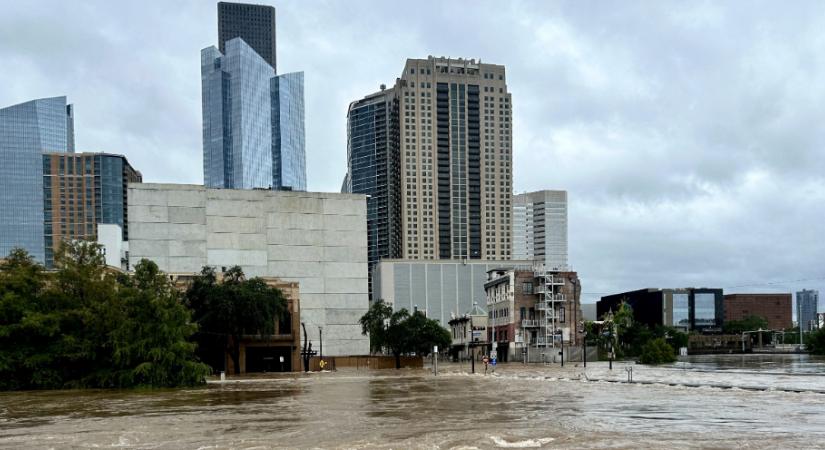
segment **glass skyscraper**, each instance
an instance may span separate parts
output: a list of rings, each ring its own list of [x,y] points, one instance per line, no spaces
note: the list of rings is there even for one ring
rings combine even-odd
[[[276,21],[275,8],[271,6],[238,3],[218,2],[218,25],[219,49],[221,53],[226,53],[226,43],[235,38],[240,37],[253,49],[275,70],[276,66]]]
[[[74,151],[73,111],[71,105],[67,105],[66,96],[34,100],[0,109],[0,257],[4,257],[15,247],[25,248],[37,261],[44,262],[45,258],[44,234],[43,161],[42,153],[47,152],[65,153]]]
[[[295,73],[276,76],[273,68],[240,37],[225,43],[226,53],[222,54],[213,46],[201,51],[204,185],[214,188],[249,189],[260,188],[306,190],[304,139],[303,73]]]
[[[398,128],[399,124],[398,101],[394,89],[382,90],[350,104],[347,117],[348,147],[348,172],[342,187],[343,192],[367,194],[368,263],[370,272],[382,258],[400,258],[402,254],[401,229],[400,170],[398,146]]]
[[[272,112],[272,152],[273,186],[283,189],[306,191],[306,185],[304,110],[304,81],[302,72],[295,72],[276,76],[271,80],[272,96],[271,108]]]
[[[815,329],[818,325],[817,315],[818,309],[818,295],[820,293],[816,290],[804,290],[796,292],[797,315],[798,325],[804,330],[810,330]]]

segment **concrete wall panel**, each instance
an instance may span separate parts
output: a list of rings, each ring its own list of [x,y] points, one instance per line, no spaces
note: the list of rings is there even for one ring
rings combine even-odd
[[[185,224],[199,224],[206,225],[206,209],[202,207],[183,207],[177,206],[173,207],[171,205],[168,209],[168,221],[172,223]]]
[[[367,263],[339,262],[323,262],[323,274],[325,278],[351,278],[366,279],[368,271]]]
[[[236,265],[243,266],[267,266],[266,255],[266,251],[256,250],[241,250],[231,249],[233,250],[224,249],[220,250],[216,249],[208,250],[208,264],[216,266],[232,266]]]
[[[273,245],[268,245],[267,248],[269,261],[312,261],[319,262],[325,260],[324,251],[323,247],[313,246]]]
[[[168,256],[173,257],[192,257],[201,258],[205,261],[207,254],[206,246],[202,240],[170,240],[168,243]]]
[[[206,202],[206,196],[204,188],[192,190],[183,190],[171,192],[169,193],[167,202],[168,206],[173,207],[205,208]]]

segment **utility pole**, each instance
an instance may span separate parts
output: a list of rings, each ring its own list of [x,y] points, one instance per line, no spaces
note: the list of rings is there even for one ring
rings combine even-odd
[[[322,332],[322,328],[323,327],[319,326],[319,342],[320,340],[319,347],[319,359],[323,361],[323,345]]]

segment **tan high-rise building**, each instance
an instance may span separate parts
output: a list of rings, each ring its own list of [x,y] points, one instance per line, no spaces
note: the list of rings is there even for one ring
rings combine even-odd
[[[512,125],[512,101],[507,89],[504,66],[463,59],[437,58],[431,56],[426,59],[408,59],[396,86],[398,98],[400,132],[399,137],[403,257],[413,259],[511,259]]]

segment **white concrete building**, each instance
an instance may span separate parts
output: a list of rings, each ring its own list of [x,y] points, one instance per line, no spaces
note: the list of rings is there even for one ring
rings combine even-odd
[[[513,212],[512,257],[517,260],[528,260],[543,264],[549,270],[556,270],[563,271],[568,270],[568,197],[566,191],[552,190],[539,191],[514,195],[512,205]]]
[[[120,226],[116,224],[108,224],[100,223],[97,227],[97,242],[103,246],[105,259],[107,266],[118,268],[124,270],[128,270],[127,264],[128,258],[129,243],[123,240],[122,232]]]
[[[393,306],[394,310],[405,308],[412,312],[416,307],[425,312],[429,318],[437,320],[446,327],[452,315],[456,316],[472,309],[475,303],[481,305],[486,303],[484,284],[487,280],[487,271],[501,267],[531,270],[532,262],[526,261],[444,260],[390,259],[379,261],[373,272],[373,299],[381,299]]]
[[[299,283],[301,314],[314,348],[318,349],[319,327],[323,327],[323,354],[333,356],[366,354],[370,351],[368,337],[362,335],[358,320],[368,309],[366,207],[365,195],[258,190],[209,189],[198,185],[152,184],[130,184],[128,193],[130,238],[130,264],[132,268],[142,258],[153,260],[165,272],[199,272],[206,264],[221,269],[239,264],[248,276],[266,276]]]

